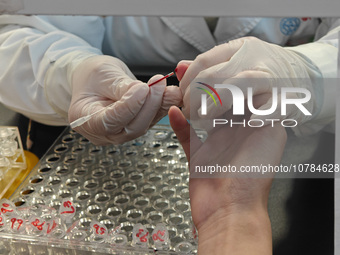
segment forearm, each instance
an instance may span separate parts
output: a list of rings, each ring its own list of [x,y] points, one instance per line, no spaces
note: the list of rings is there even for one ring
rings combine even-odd
[[[256,255],[267,255],[272,254],[272,239],[271,226],[267,211],[262,209],[247,212],[241,212],[223,216],[218,214],[219,220],[217,220],[215,216],[209,223],[209,219],[203,226],[199,227],[199,238],[198,253],[201,255],[209,254],[210,255],[221,254],[245,255],[249,254]]]
[[[337,82],[337,74],[338,38],[338,34],[340,30],[340,19],[330,19],[329,22],[323,22],[320,26],[315,42],[294,47],[288,47],[287,49],[296,53],[305,61],[307,70],[312,81],[315,94],[312,95],[312,98],[315,102],[311,120],[305,124],[293,129],[297,135],[307,135],[315,133],[328,126],[334,125],[335,115],[335,109]]]
[[[101,52],[96,49],[91,48],[87,43],[80,39],[65,32],[59,31],[45,32],[32,28],[14,25],[4,26],[0,29],[0,57],[4,63],[0,71],[0,102],[10,108],[27,116],[28,117],[40,122],[51,125],[63,125],[67,124],[67,118],[61,115],[53,109],[47,99],[46,94],[45,80],[48,69],[61,57],[75,50],[82,50],[87,51],[90,49],[96,52]]]

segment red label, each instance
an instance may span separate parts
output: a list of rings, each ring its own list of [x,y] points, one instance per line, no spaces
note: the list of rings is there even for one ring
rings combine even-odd
[[[155,235],[154,233],[152,237],[154,241],[158,240],[162,242],[164,242],[164,239],[161,238],[160,235],[163,236],[164,236],[165,232],[166,231],[161,231],[159,229]]]
[[[72,205],[72,202],[70,201],[65,201],[63,204],[64,207],[67,208],[71,208],[71,210],[67,211],[62,211],[61,214],[71,214],[75,213],[75,209]]]
[[[147,237],[149,233],[148,231],[147,233],[143,235],[141,234],[145,231],[143,229],[139,229],[139,231],[136,235],[136,237],[138,237],[141,242],[147,242]]]

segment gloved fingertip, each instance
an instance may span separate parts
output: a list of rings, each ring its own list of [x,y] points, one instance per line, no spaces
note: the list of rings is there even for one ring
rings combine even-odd
[[[150,78],[148,82],[147,83],[148,87],[150,87],[150,88],[155,86],[156,87],[162,85],[166,85],[166,80],[164,76],[159,74],[157,74]]]
[[[148,94],[149,90],[149,86],[145,83],[141,83],[136,85],[132,88],[138,93],[144,94],[142,95],[145,96]]]

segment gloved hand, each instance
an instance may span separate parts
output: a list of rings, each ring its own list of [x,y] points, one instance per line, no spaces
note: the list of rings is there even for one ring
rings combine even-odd
[[[180,105],[182,101],[182,97],[180,89],[175,86],[170,86],[166,87],[166,81],[164,80],[150,87],[147,84],[137,80],[124,63],[117,59],[109,56],[93,56],[82,61],[74,70],[72,76],[72,99],[68,114],[69,121],[70,123],[81,117],[88,115],[101,109],[113,103],[113,105],[93,116],[89,121],[74,129],[95,144],[119,144],[136,138],[146,133],[148,129],[166,115],[168,110],[171,105]],[[147,82],[150,83],[162,77],[159,75],[155,75]]]
[[[200,55],[191,63],[187,61],[179,62],[178,69],[187,69],[184,74],[181,80],[180,85],[183,95],[183,100],[184,106],[182,109],[185,116],[193,120],[202,118],[201,113],[201,91],[195,88],[199,85],[195,81],[200,81],[214,86],[214,84],[230,84],[240,87],[246,100],[247,96],[247,88],[252,87],[254,96],[266,94],[272,94],[272,87],[278,87],[278,92],[280,92],[280,87],[301,88],[307,88],[311,93],[311,99],[302,105],[313,115],[316,110],[316,101],[321,100],[322,96],[317,96],[323,92],[321,91],[316,92],[318,87],[316,78],[321,76],[318,70],[309,59],[304,58],[289,48],[285,48],[265,42],[253,37],[246,37],[218,46]],[[216,106],[211,98],[208,97],[207,104],[207,117],[212,118],[220,117],[232,108],[232,96],[229,89],[215,89],[220,96],[224,106]],[[250,118],[263,119],[295,119],[299,124],[307,121],[312,117],[304,114],[298,108],[293,105],[288,105],[286,116],[281,116],[280,101],[279,99],[277,109],[273,114],[260,116],[254,115]],[[261,110],[270,108],[272,104],[270,99],[263,101],[254,103],[259,106]],[[299,93],[292,93],[287,97],[292,98],[303,98],[307,95]]]

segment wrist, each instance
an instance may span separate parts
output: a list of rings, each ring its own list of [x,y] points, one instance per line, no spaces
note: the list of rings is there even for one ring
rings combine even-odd
[[[71,100],[72,92],[72,76],[74,71],[79,64],[86,59],[97,55],[92,52],[73,51],[67,54],[62,57],[53,63],[49,68],[46,73],[44,81],[45,91],[45,95],[48,102],[55,112],[62,117],[67,121],[67,114]]]
[[[213,215],[198,228],[199,238],[199,243],[198,248],[199,254],[231,254],[235,255],[248,254],[251,249],[253,255],[259,254],[264,255],[272,253],[272,249],[271,226],[267,210],[262,207],[258,207],[251,210],[247,210],[235,212],[230,212],[226,213],[221,210]]]
[[[331,44],[319,42],[310,43],[291,47],[285,47],[285,49],[298,55],[302,59],[303,59],[310,75],[312,79],[329,78],[336,78],[337,72],[337,48]]]

